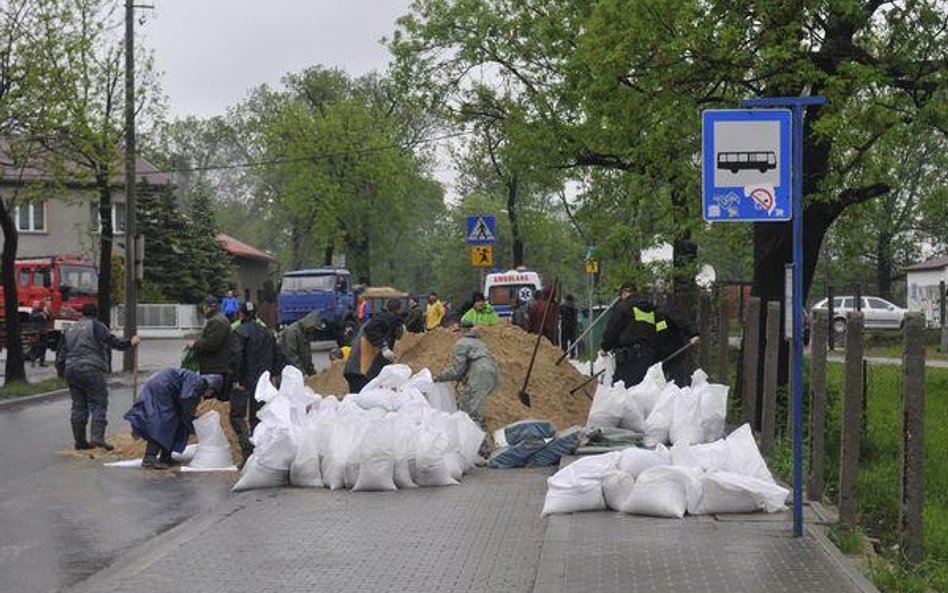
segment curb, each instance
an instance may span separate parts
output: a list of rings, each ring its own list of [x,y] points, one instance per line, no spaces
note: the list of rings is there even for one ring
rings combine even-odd
[[[826,554],[850,580],[854,586],[864,593],[880,593],[873,583],[866,578],[832,542],[824,533],[825,528],[811,524],[806,525],[807,532]]]
[[[42,402],[70,394],[67,388],[47,392],[10,398],[0,400],[0,410],[21,405],[27,405]],[[130,388],[131,384],[130,377],[116,376],[110,379],[107,384],[108,388]],[[139,371],[140,380],[146,378],[150,375],[152,371]]]

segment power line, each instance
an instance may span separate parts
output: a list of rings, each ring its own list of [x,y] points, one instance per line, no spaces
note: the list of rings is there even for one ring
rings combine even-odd
[[[253,161],[215,165],[209,165],[183,168],[161,169],[155,171],[155,173],[176,173],[227,170],[262,167],[299,162],[317,161],[340,157],[355,155],[363,155],[382,152],[390,150],[403,150],[409,147],[393,143],[393,144],[328,153],[324,153],[290,158],[278,158],[260,161]],[[431,143],[469,135],[474,132],[457,132],[438,136],[429,137],[418,141],[412,145]]]

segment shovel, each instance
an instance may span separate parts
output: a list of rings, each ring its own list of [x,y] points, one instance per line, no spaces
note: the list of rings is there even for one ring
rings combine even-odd
[[[698,342],[693,342],[689,341],[689,342],[662,360],[661,360],[659,364],[663,365],[685,352],[696,344]],[[570,390],[571,395],[578,391],[584,387],[604,373],[606,369],[602,369],[590,377],[585,380],[580,384]],[[591,398],[587,392],[587,397]]]
[[[548,297],[547,305],[544,311],[536,341],[522,388],[518,394],[519,401],[527,407],[531,406],[529,393],[527,391],[528,382],[532,371],[540,343],[540,341],[543,337],[543,331],[549,313],[551,308],[551,304],[558,291],[558,278],[556,278],[553,285],[553,289],[551,293]]]

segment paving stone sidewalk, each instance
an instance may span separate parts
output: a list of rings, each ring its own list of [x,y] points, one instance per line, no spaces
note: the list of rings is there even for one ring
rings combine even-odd
[[[565,592],[747,592],[868,593],[874,589],[849,571],[844,560],[827,550],[825,538],[811,533],[802,538],[791,538],[789,519],[758,516],[739,518],[694,517],[678,520],[635,517],[612,512],[582,513],[541,518],[539,514],[551,470],[476,470],[458,487],[430,488],[381,493],[293,489],[254,491],[237,495],[213,515],[184,524],[136,550],[74,589],[75,593],[134,591],[138,593],[283,592],[375,593],[480,592],[554,593]]]

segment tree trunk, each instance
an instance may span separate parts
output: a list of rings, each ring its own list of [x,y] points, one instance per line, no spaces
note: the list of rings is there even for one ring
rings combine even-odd
[[[698,308],[698,289],[695,280],[697,272],[697,258],[698,248],[692,236],[691,226],[681,225],[673,239],[672,286],[677,308],[683,313],[688,312],[691,323],[696,321],[694,313]],[[682,192],[675,190],[671,198],[672,203],[678,212],[689,212],[688,203],[691,197]]]
[[[519,179],[516,174],[506,180],[506,184],[508,192],[507,201],[508,218],[511,226],[512,246],[512,269],[524,265],[524,246],[523,239],[519,223],[519,215],[518,211],[519,205]]]
[[[330,244],[324,250],[324,266],[331,267],[333,264],[334,246]]]
[[[112,270],[113,234],[112,219],[112,201],[109,171],[107,167],[96,172],[96,183],[99,195],[100,240],[98,280],[98,319],[110,327]]]
[[[18,234],[11,209],[8,210],[6,202],[0,201],[0,224],[4,237],[1,259],[2,263],[2,284],[4,292],[5,325],[7,354],[5,369],[5,381],[7,385],[13,382],[26,382],[24,355],[18,311],[18,299],[15,264],[18,246]]]
[[[890,247],[892,237],[886,233],[881,233],[878,238],[876,249],[876,273],[878,296],[884,299],[891,300],[892,286],[892,273],[893,269],[892,254]]]

